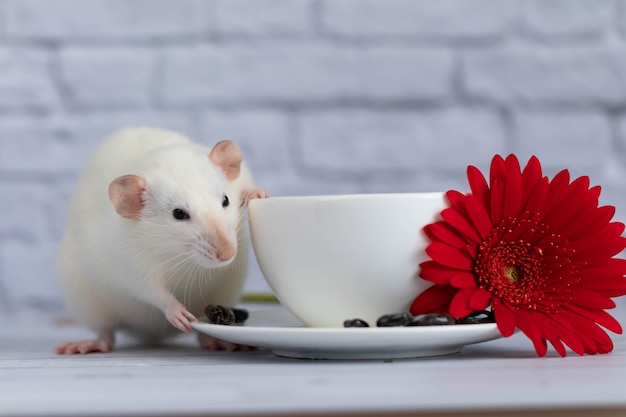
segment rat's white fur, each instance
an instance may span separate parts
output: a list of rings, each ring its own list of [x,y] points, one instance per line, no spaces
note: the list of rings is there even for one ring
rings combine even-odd
[[[169,292],[198,318],[207,304],[233,305],[238,301],[247,269],[247,246],[243,236],[241,199],[243,193],[253,187],[249,171],[242,164],[240,177],[229,183],[220,169],[209,160],[209,149],[193,143],[183,136],[167,130],[147,128],[129,128],[115,134],[104,142],[88,164],[81,176],[70,205],[66,231],[59,250],[58,265],[60,279],[67,303],[81,321],[107,339],[115,329],[125,329],[140,337],[159,338],[177,332],[164,316]],[[108,187],[113,180],[129,173],[146,179],[147,187],[144,196],[145,205],[138,220],[119,216],[109,198]],[[227,266],[215,259],[215,249],[210,246],[218,232],[239,248],[235,257]],[[191,220],[181,221],[172,218],[173,208],[182,208],[190,214]],[[223,195],[229,196],[230,204],[226,209],[222,207]]]

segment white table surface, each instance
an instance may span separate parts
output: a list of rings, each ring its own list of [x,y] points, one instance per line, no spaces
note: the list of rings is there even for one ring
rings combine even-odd
[[[529,340],[521,335],[466,347],[460,354],[445,357],[391,361],[317,361],[280,358],[265,350],[250,352],[209,352],[197,348],[193,335],[183,336],[165,347],[147,348],[134,346],[130,340],[122,338],[116,350],[108,354],[93,354],[82,356],[56,356],[52,349],[58,342],[92,337],[88,331],[75,326],[59,327],[47,322],[2,322],[0,328],[0,416],[104,416],[115,415],[170,416],[221,415],[375,415],[398,416],[414,415],[461,416],[520,416],[532,411],[532,415],[559,416],[626,416],[626,336],[613,336],[615,351],[608,355],[558,357],[552,350],[546,358],[537,358]]]

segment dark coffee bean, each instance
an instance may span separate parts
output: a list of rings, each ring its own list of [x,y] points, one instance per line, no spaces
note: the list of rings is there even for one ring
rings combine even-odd
[[[205,314],[210,324],[215,324],[228,325],[235,322],[235,315],[232,309],[219,305],[208,305],[205,309]]]
[[[390,327],[405,326],[412,321],[412,315],[407,312],[402,312],[404,313],[399,313],[384,315],[380,317],[377,321],[377,327]]]
[[[232,310],[234,314],[235,319],[234,320],[235,323],[240,324],[244,323],[249,317],[249,313],[248,310],[244,309],[236,308],[232,308]]]
[[[370,327],[368,323],[364,320],[357,318],[355,319],[349,319],[344,321],[343,326],[346,327]]]
[[[412,319],[408,326],[427,326],[448,325],[452,325],[456,324],[456,320],[452,316],[448,314],[441,314],[429,313],[416,316]]]
[[[467,316],[456,320],[458,324],[471,324],[490,323],[494,323],[495,319],[493,313],[493,312],[485,310],[480,310],[474,312]]]

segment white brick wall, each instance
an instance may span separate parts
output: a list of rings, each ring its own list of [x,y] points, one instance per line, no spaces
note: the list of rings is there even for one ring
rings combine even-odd
[[[173,128],[208,144],[227,138],[238,140],[259,183],[275,195],[376,192],[397,192],[466,189],[465,168],[470,163],[485,169],[494,153],[516,152],[523,160],[536,153],[549,174],[568,167],[575,176],[589,174],[593,183],[603,185],[603,203],[617,205],[617,219],[626,219],[626,0],[175,0],[0,0],[0,190],[4,211],[0,219],[0,313],[48,314],[63,310],[53,265],[55,248],[63,230],[66,208],[77,174],[100,139],[122,126],[145,124]],[[258,270],[253,270],[248,289],[266,289]]]

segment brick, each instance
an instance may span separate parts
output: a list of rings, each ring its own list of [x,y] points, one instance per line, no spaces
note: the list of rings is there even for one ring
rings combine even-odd
[[[497,37],[507,33],[516,16],[517,1],[503,0],[495,2],[487,2],[480,0],[439,0],[435,1],[389,0],[384,1],[372,0],[327,0],[322,3],[322,22],[325,29],[332,34],[355,37],[400,36],[411,36],[431,38],[474,39]]]
[[[617,127],[618,142],[621,149],[626,149],[626,114],[622,114],[622,116],[618,118]]]
[[[6,32],[6,1],[4,0],[0,0],[0,36],[5,36]]]
[[[616,105],[626,102],[626,57],[620,49],[596,48],[526,49],[496,50],[484,52],[466,53],[463,65],[462,84],[463,92],[473,98],[485,99],[500,102],[591,104]]]
[[[219,34],[223,36],[266,36],[273,37],[310,35],[313,31],[311,13],[312,0],[217,0],[214,7],[215,13],[216,27]]]
[[[14,304],[23,308],[39,306],[44,309],[54,308],[59,309],[63,305],[61,292],[55,272],[56,244],[31,245],[4,241],[0,243],[0,276],[4,282],[9,298]]]
[[[365,187],[363,178],[335,173],[322,172],[299,166],[297,169],[287,169],[271,171],[260,171],[255,174],[256,183],[261,187],[265,187],[271,196],[291,196],[324,195],[349,194],[361,193],[365,191]],[[296,161],[290,161],[295,164]]]
[[[618,29],[620,29],[623,38],[626,38],[626,0],[621,0],[618,4],[618,13],[616,13],[618,17]]]
[[[541,0],[526,0],[524,4],[522,26],[527,32],[536,35],[548,37],[581,36],[587,36],[600,35],[612,26],[615,13],[615,4],[613,0],[553,0],[549,1]]]
[[[180,0],[173,2],[166,0],[56,0],[52,2],[45,0],[7,0],[7,31],[11,37],[22,39],[42,39],[61,40],[92,39],[118,39],[147,40],[159,37],[197,36],[207,32],[210,15],[209,2],[202,0]]]
[[[49,207],[48,203],[54,194],[49,188],[40,182],[34,181],[0,181],[0,193],[3,197],[3,203],[6,213],[0,217],[0,240],[14,240],[30,244],[47,242],[51,240],[47,214]]]
[[[81,108],[95,106],[115,106],[122,107],[132,105],[146,105],[150,102],[155,73],[155,57],[152,50],[144,48],[92,48],[72,48],[63,50],[59,57],[60,61],[61,75],[66,86],[68,98],[73,105]]]
[[[224,102],[265,102],[269,101],[304,102],[316,102],[333,100],[352,101],[365,101],[372,100],[391,101],[440,100],[450,95],[453,65],[453,58],[448,51],[399,47],[337,48],[315,45],[284,45],[269,47],[261,45],[253,47],[193,47],[170,49],[165,54],[163,89],[162,98],[168,103],[178,104],[182,103],[211,101]]]
[[[606,162],[610,157],[612,137],[610,124],[607,116],[599,111],[586,110],[572,111],[547,111],[533,110],[516,112],[513,119],[516,138],[514,145],[515,152],[524,165],[531,155],[537,156],[548,173],[553,174],[563,169],[569,169],[573,176],[593,175],[598,179],[603,173]]]
[[[464,171],[467,164],[477,164],[490,160],[492,154],[504,151],[506,137],[501,119],[498,115],[488,110],[458,109],[442,110],[382,112],[364,110],[325,112],[303,115],[300,126],[300,162],[311,169],[340,174],[367,175],[397,172],[426,172],[431,169],[451,169]]]
[[[466,172],[467,166],[460,164],[454,168],[449,168],[445,170],[439,170],[435,168],[430,168],[427,173],[422,171],[415,173],[406,172],[404,173],[396,173],[388,175],[375,175],[370,177],[366,182],[363,192],[370,193],[405,193],[428,192],[444,192],[452,189],[463,192],[469,191],[469,186],[467,181]],[[473,161],[468,161],[467,165],[477,165],[482,171],[486,167],[488,170],[488,165],[485,160],[478,164]]]
[[[111,112],[109,113],[96,113],[82,116],[70,115],[36,118],[23,117],[0,121],[0,171],[19,173],[30,175],[35,174],[75,174],[82,169],[91,153],[95,150],[100,141],[115,131],[126,126],[148,125],[174,129],[194,137],[194,127],[187,117],[173,113],[145,112]]]
[[[50,62],[48,54],[40,51],[26,48],[0,48],[0,94],[0,109],[42,109],[57,106],[59,101],[58,93],[52,81],[50,71]]]
[[[291,146],[289,120],[285,114],[271,111],[211,111],[203,114],[202,119],[202,128],[201,141],[210,146],[221,140],[228,139],[236,141],[241,148],[246,162],[252,171],[256,173],[263,170],[280,171],[288,167],[292,158],[289,152]]]

